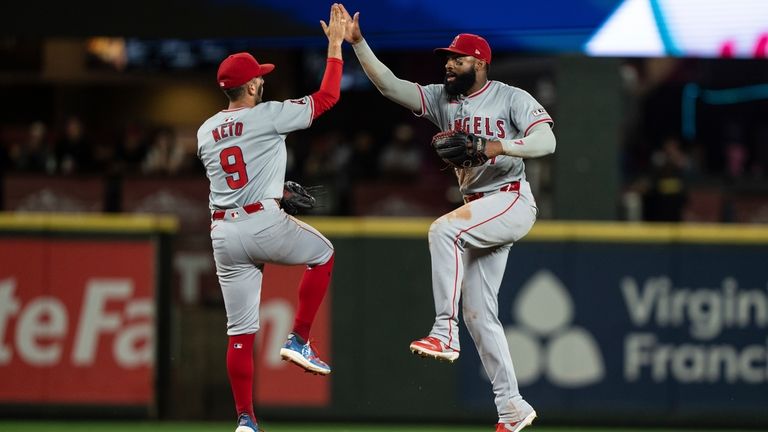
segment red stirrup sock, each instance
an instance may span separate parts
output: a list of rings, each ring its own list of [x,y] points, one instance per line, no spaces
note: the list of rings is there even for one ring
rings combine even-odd
[[[330,281],[334,262],[335,252],[326,263],[306,269],[299,286],[298,299],[298,309],[295,318],[293,332],[306,341],[308,340],[312,324],[318,310],[327,291]]]
[[[237,414],[248,413],[255,422],[256,418],[254,414],[253,401],[253,388],[254,368],[253,349],[255,334],[242,334],[238,335],[229,336],[226,362],[228,375],[236,406]]]

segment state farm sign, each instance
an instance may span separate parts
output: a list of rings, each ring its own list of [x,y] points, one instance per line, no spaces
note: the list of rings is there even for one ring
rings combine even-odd
[[[153,397],[155,247],[151,241],[88,241],[23,239],[1,239],[0,244],[0,383],[0,403],[78,403],[140,405],[152,403]]]

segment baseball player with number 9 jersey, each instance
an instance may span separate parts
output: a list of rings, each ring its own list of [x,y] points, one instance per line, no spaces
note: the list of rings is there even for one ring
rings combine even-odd
[[[217,75],[218,84],[229,100],[229,106],[205,121],[198,131],[198,155],[205,167],[210,184],[211,234],[214,257],[227,315],[227,369],[238,415],[237,432],[259,432],[252,401],[254,372],[253,351],[254,337],[259,328],[259,307],[264,263],[292,265],[306,264],[307,268],[299,285],[299,302],[292,332],[280,351],[281,357],[314,374],[327,375],[332,370],[319,356],[309,341],[310,329],[329,284],[334,262],[334,250],[330,241],[312,227],[285,213],[279,205],[284,189],[286,162],[285,137],[289,132],[309,128],[313,120],[332,107],[339,100],[342,69],[341,47],[345,29],[342,12],[338,3],[331,7],[329,23],[320,22],[329,42],[326,70],[319,90],[311,95],[281,102],[262,102],[264,76],[275,68],[270,64],[261,64],[249,53],[237,53],[222,60]]]
[[[517,432],[530,425],[536,416],[534,408],[520,396],[505,332],[498,318],[498,295],[510,247],[528,233],[536,219],[537,209],[525,172],[523,158],[544,156],[555,151],[555,139],[551,129],[553,121],[545,109],[524,90],[487,78],[492,52],[484,38],[471,34],[459,34],[448,47],[435,50],[446,56],[443,84],[421,85],[398,78],[374,54],[361,35],[358,12],[352,18],[342,6],[346,21],[345,39],[351,44],[366,74],[383,95],[435,124],[443,132],[435,136],[433,144],[440,155],[453,166],[465,204],[438,219],[431,225],[428,236],[432,265],[432,284],[436,315],[434,323],[428,335],[410,343],[410,350],[421,356],[452,362],[459,358],[458,312],[461,299],[463,318],[477,349],[486,372],[492,383],[498,415],[497,432]],[[457,134],[460,138],[458,146],[445,151]],[[468,158],[456,160],[465,153]]]

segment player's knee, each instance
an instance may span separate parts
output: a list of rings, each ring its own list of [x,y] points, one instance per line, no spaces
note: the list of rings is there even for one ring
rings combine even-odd
[[[232,325],[228,325],[227,332],[227,336],[232,336],[244,334],[255,333],[260,329],[260,326],[258,318],[254,321],[246,322],[242,322]]]
[[[227,309],[227,334],[231,336],[236,335],[250,333],[256,333],[260,328],[259,302],[254,303],[245,299],[238,303],[233,303],[231,297]]]
[[[321,254],[309,262],[306,263],[309,268],[313,268],[323,266],[328,267],[332,267],[334,262],[335,255],[335,251],[333,247],[328,243],[329,247]]]
[[[320,265],[330,267],[332,267],[334,263],[335,257],[335,250],[332,248],[330,248],[327,255],[322,261]]]
[[[453,230],[450,224],[444,219],[440,218],[432,223],[430,227],[428,236],[430,241],[443,239],[448,238],[454,238]]]
[[[335,249],[333,245],[329,240],[327,244],[327,249],[325,253],[325,256],[324,261],[326,262],[331,259],[335,256]]]
[[[467,328],[472,331],[478,320],[478,312],[472,308],[469,308],[463,305],[462,312],[463,320]]]

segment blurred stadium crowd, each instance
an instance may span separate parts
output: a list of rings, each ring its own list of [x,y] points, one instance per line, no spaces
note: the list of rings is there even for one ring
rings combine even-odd
[[[620,70],[626,87],[627,113],[622,140],[621,169],[623,186],[622,204],[624,217],[631,220],[729,222],[768,222],[765,212],[768,193],[768,125],[759,119],[768,111],[768,93],[761,83],[766,71],[765,62],[757,60],[710,60],[666,58],[626,60]],[[718,100],[686,96],[693,83],[702,83],[720,96]]]
[[[72,114],[60,124],[49,124],[40,120],[24,125],[0,124],[0,169],[6,175],[35,175],[54,179],[58,176],[81,176],[115,178],[140,176],[153,178],[204,178],[205,172],[196,154],[197,143],[194,129],[156,125],[122,124],[108,125],[105,131],[87,127],[87,120]],[[305,133],[297,139],[289,139],[287,177],[309,185],[323,185],[330,200],[323,212],[342,215],[354,213],[348,198],[353,185],[368,182],[390,185],[396,188],[417,181],[422,185],[436,185],[447,188],[454,183],[448,174],[441,173],[440,163],[425,152],[428,147],[416,141],[414,126],[404,122],[395,126],[390,136],[379,136],[365,129],[349,132],[333,129],[316,134]]]
[[[625,111],[618,139],[621,191],[616,200],[619,218],[629,220],[730,222],[768,222],[768,126],[763,121],[768,110],[768,92],[753,85],[760,82],[767,66],[758,60],[650,59],[624,59],[618,69],[624,87]],[[461,202],[453,177],[427,146],[435,128],[385,100],[371,86],[351,58],[345,70],[346,89],[341,103],[323,123],[289,137],[287,179],[327,188],[320,214],[429,216],[440,214]],[[189,122],[181,125],[129,115],[107,116],[111,106],[79,111],[77,94],[44,107],[27,102],[24,115],[8,115],[0,120],[0,169],[5,176],[21,175],[56,176],[99,176],[119,183],[123,177],[168,178],[205,178],[196,154],[196,126]],[[492,70],[492,77],[529,90],[555,115],[557,136],[557,79],[548,60],[508,57]],[[317,52],[284,55],[289,69],[276,91],[268,87],[267,100],[296,96],[313,89]],[[553,184],[555,156],[527,162],[528,176],[540,201],[540,218],[558,218],[549,205],[555,192]],[[385,58],[402,77],[423,83],[439,81],[441,64],[419,65],[415,53],[387,53]],[[684,93],[691,82],[709,89],[747,91],[747,97],[733,96],[730,101],[709,103],[702,98],[692,101],[697,110],[692,116],[684,108]],[[144,75],[133,79],[133,85],[158,75],[172,76],[180,73],[155,66]],[[105,197],[105,211],[123,211],[117,198]],[[120,87],[121,76],[131,77],[131,69],[112,71],[117,77],[106,85]],[[196,71],[199,86],[209,83],[210,68]],[[24,90],[9,94],[4,111],[12,109],[13,99],[24,95]],[[577,143],[559,140],[558,146],[573,146]],[[122,104],[120,97],[112,97],[111,104]],[[107,195],[120,188],[106,187]],[[95,69],[104,69],[106,65],[97,62]],[[372,201],[372,195],[387,198]],[[413,193],[418,186],[421,197]]]

